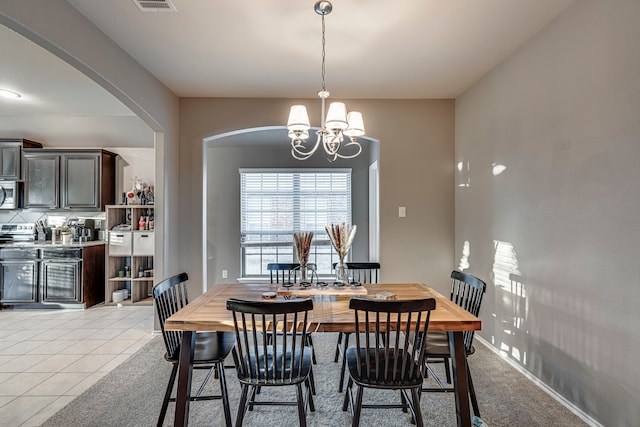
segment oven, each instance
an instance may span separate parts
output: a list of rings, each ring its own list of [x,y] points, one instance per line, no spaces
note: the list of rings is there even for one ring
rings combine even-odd
[[[36,303],[39,299],[39,266],[40,262],[39,255],[39,249],[33,248],[20,248],[2,247],[0,250],[0,303]]]
[[[40,249],[32,247],[17,247],[9,245],[0,247],[0,303],[35,303],[39,301]],[[8,223],[0,225],[0,243],[31,242],[35,240],[35,223]]]
[[[83,257],[81,248],[46,247],[41,250],[40,290],[42,303],[77,303],[82,302],[82,261]]]
[[[20,196],[19,189],[20,183],[16,181],[10,181],[0,180],[0,209],[16,209],[20,208]]]

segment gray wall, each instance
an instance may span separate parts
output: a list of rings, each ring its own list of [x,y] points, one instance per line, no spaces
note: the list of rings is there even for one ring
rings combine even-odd
[[[382,281],[417,281],[429,283],[444,291],[448,289],[448,276],[453,266],[453,245],[454,209],[452,188],[454,180],[454,104],[452,100],[387,101],[383,100],[348,100],[348,107],[364,112],[367,135],[379,141],[380,195],[380,224]],[[310,118],[320,117],[317,99],[301,100],[275,99],[194,99],[181,99],[180,113],[180,197],[183,202],[180,207],[181,232],[180,247],[182,269],[190,273],[190,291],[196,296],[203,288],[203,252],[209,253],[216,259],[222,258],[221,251],[231,250],[229,258],[239,257],[239,231],[225,230],[226,238],[213,238],[204,245],[202,209],[203,165],[207,156],[204,147],[204,139],[231,131],[267,126],[282,126],[286,121],[290,104],[302,102],[308,106]],[[214,189],[214,196],[207,199],[207,210],[214,215],[222,215],[229,209],[237,210],[237,201],[215,196]],[[219,280],[221,267],[218,263],[206,286]],[[407,218],[398,218],[398,206],[407,206]],[[360,238],[366,237],[366,230],[359,230]],[[230,184],[227,182],[214,182],[214,186]],[[236,166],[232,179],[237,180]],[[289,142],[283,134],[283,145]]]
[[[465,163],[455,182],[470,185],[456,188],[456,257],[460,261],[467,241],[469,271],[488,280],[488,291],[481,312],[483,327],[480,336],[605,426],[640,426],[640,370],[637,360],[640,349],[640,282],[637,270],[640,236],[640,199],[638,195],[640,142],[640,2],[583,0],[574,2],[563,14],[456,100],[456,161]],[[492,163],[503,164],[508,168],[498,176],[491,175]]]
[[[357,158],[348,160],[340,159],[332,163],[328,162],[321,152],[316,152],[309,160],[301,161],[292,158],[285,129],[281,129],[282,143],[276,146],[259,147],[242,145],[238,146],[220,146],[221,140],[207,143],[207,196],[207,247],[208,275],[211,280],[220,280],[222,269],[228,270],[230,279],[240,277],[240,168],[352,168],[352,223],[358,226],[351,253],[353,260],[368,261],[368,188],[369,144],[363,143],[363,152]]]

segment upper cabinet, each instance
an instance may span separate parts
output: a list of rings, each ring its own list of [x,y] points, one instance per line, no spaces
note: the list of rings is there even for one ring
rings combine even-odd
[[[5,138],[0,138],[0,180],[20,181],[24,178],[21,173],[21,160],[22,148],[41,148],[43,144],[25,139]]]
[[[115,203],[115,162],[116,154],[103,150],[81,150],[25,149],[23,155],[23,163],[25,179],[24,192],[24,208],[37,209],[56,209],[94,211],[102,211],[106,205]]]

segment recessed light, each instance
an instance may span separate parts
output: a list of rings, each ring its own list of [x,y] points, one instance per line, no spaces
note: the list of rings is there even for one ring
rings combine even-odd
[[[11,99],[16,99],[21,98],[21,94],[17,93],[17,92],[6,89],[0,89],[0,96]]]

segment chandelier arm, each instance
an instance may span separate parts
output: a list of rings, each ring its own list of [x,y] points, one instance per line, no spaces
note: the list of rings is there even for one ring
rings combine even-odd
[[[323,147],[325,151],[328,155],[333,155],[337,153],[340,149],[341,144],[343,139],[342,133],[338,131],[336,132],[332,132],[324,130],[322,133],[323,135],[322,141],[323,143]]]
[[[304,143],[305,141],[298,139],[291,139],[291,152],[294,158],[301,160],[305,160],[315,153],[320,144],[321,137],[319,134],[320,131],[318,131],[318,136],[315,143],[311,148],[305,149]]]
[[[341,154],[336,152],[336,156],[343,159],[351,159],[357,157],[362,151],[362,147],[360,143],[353,138],[351,138],[349,142],[343,145],[345,149],[350,146],[354,146],[357,148],[357,152],[353,154],[349,155]]]

